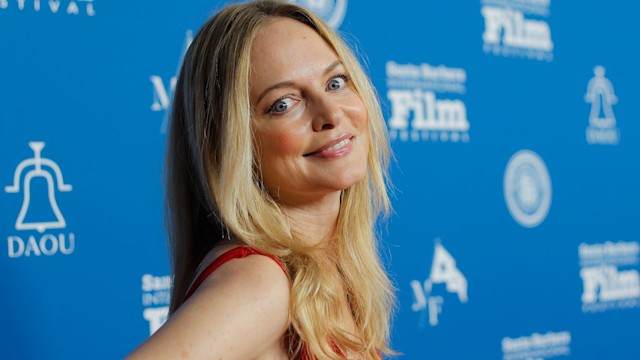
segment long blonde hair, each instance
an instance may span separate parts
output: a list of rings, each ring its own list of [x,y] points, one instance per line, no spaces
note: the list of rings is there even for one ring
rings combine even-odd
[[[174,279],[170,310],[171,314],[179,307],[202,259],[210,249],[231,240],[278,257],[286,265],[291,284],[290,309],[291,327],[287,335],[290,357],[297,357],[303,349],[316,358],[341,359],[340,352],[348,350],[365,354],[367,359],[377,358],[376,350],[389,353],[389,324],[394,301],[393,288],[380,261],[374,227],[378,215],[388,213],[390,207],[386,189],[389,149],[386,127],[374,89],[353,53],[328,25],[303,8],[278,1],[260,1],[228,6],[204,24],[194,39],[185,56],[177,83],[172,110],[167,156],[167,213]],[[275,17],[288,17],[312,27],[335,51],[351,78],[368,111],[370,143],[367,178],[343,191],[333,244],[332,262],[321,258],[295,234],[277,204],[260,184],[260,175],[253,149],[252,110],[249,94],[250,57],[252,41],[262,25]],[[345,292],[356,327],[356,334],[350,334],[340,326],[340,296]]]

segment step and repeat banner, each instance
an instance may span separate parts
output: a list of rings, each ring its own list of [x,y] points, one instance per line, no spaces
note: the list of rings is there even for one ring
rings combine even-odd
[[[364,62],[382,101],[395,157],[392,168],[394,214],[379,226],[384,260],[398,291],[398,308],[393,322],[392,343],[402,359],[640,359],[640,74],[639,5],[629,1],[473,0],[413,0],[409,1],[299,0],[341,32]],[[223,5],[217,1],[0,0],[0,292],[0,359],[120,359],[165,322],[171,281],[163,219],[163,161],[169,108],[181,59],[199,26]]]

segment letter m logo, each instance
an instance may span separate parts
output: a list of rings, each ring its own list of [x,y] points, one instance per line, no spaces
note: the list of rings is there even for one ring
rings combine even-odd
[[[151,111],[166,111],[170,104],[170,100],[175,90],[177,81],[176,75],[170,79],[169,87],[168,91],[161,77],[156,75],[153,75],[149,77],[153,87],[153,102],[151,106]]]

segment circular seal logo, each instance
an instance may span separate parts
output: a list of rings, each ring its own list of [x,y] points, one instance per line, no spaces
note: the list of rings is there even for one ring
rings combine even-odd
[[[525,227],[530,228],[538,226],[546,217],[550,208],[552,193],[550,177],[546,166],[541,158],[536,153],[529,150],[520,150],[511,157],[506,167],[504,178],[504,195],[508,210],[516,222]]]
[[[346,13],[347,3],[348,0],[290,0],[290,2],[304,7],[311,11],[316,15],[320,17],[333,28],[336,29],[341,25]]]

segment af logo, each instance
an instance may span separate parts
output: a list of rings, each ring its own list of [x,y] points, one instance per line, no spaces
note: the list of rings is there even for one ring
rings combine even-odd
[[[589,125],[586,130],[586,139],[588,144],[594,144],[615,145],[619,143],[619,131],[616,125],[616,120],[613,112],[612,105],[617,103],[617,98],[614,92],[612,84],[605,76],[605,68],[597,65],[594,69],[594,76],[589,82],[587,88],[587,92],[584,98],[586,102],[591,104],[591,110],[589,118]]]
[[[15,223],[15,229],[19,231],[36,231],[40,234],[38,240],[35,235],[8,236],[8,257],[14,258],[33,255],[37,256],[44,255],[50,256],[59,252],[68,255],[74,251],[75,243],[75,237],[73,233],[57,235],[45,232],[50,229],[64,229],[67,225],[56,200],[56,192],[68,192],[72,191],[72,186],[64,182],[62,173],[59,166],[53,161],[40,155],[46,143],[42,142],[28,142],[35,157],[26,159],[19,163],[14,173],[13,184],[5,187],[5,192],[10,194],[23,192],[23,202]]]
[[[552,192],[550,176],[542,159],[534,152],[527,150],[520,150],[513,155],[509,161],[506,168],[504,178],[504,195],[508,210],[516,222],[524,227],[531,228],[538,226],[546,217],[550,208]]]
[[[161,112],[164,114],[163,121],[160,127],[160,131],[162,134],[166,133],[168,124],[168,109],[176,87],[177,81],[177,74],[171,77],[168,82],[163,81],[163,78],[159,75],[151,75],[149,79],[151,81],[153,92],[153,101],[151,105],[151,110],[155,112]],[[187,30],[182,51],[178,64],[178,70],[185,54],[193,40],[193,33],[191,30]]]
[[[415,302],[411,305],[414,312],[424,312],[428,310],[428,317],[430,326],[437,326],[439,321],[438,316],[442,312],[443,297],[438,295],[432,295],[433,285],[438,284],[444,284],[448,292],[457,294],[458,298],[461,303],[467,303],[468,299],[467,294],[467,279],[457,267],[456,262],[452,255],[444,248],[439,239],[436,239],[434,253],[430,275],[422,284],[417,279],[410,282],[414,294]]]
[[[335,29],[339,28],[343,21],[346,13],[347,5],[347,0],[290,0],[290,2],[304,7],[308,9],[323,19],[328,24]]]

